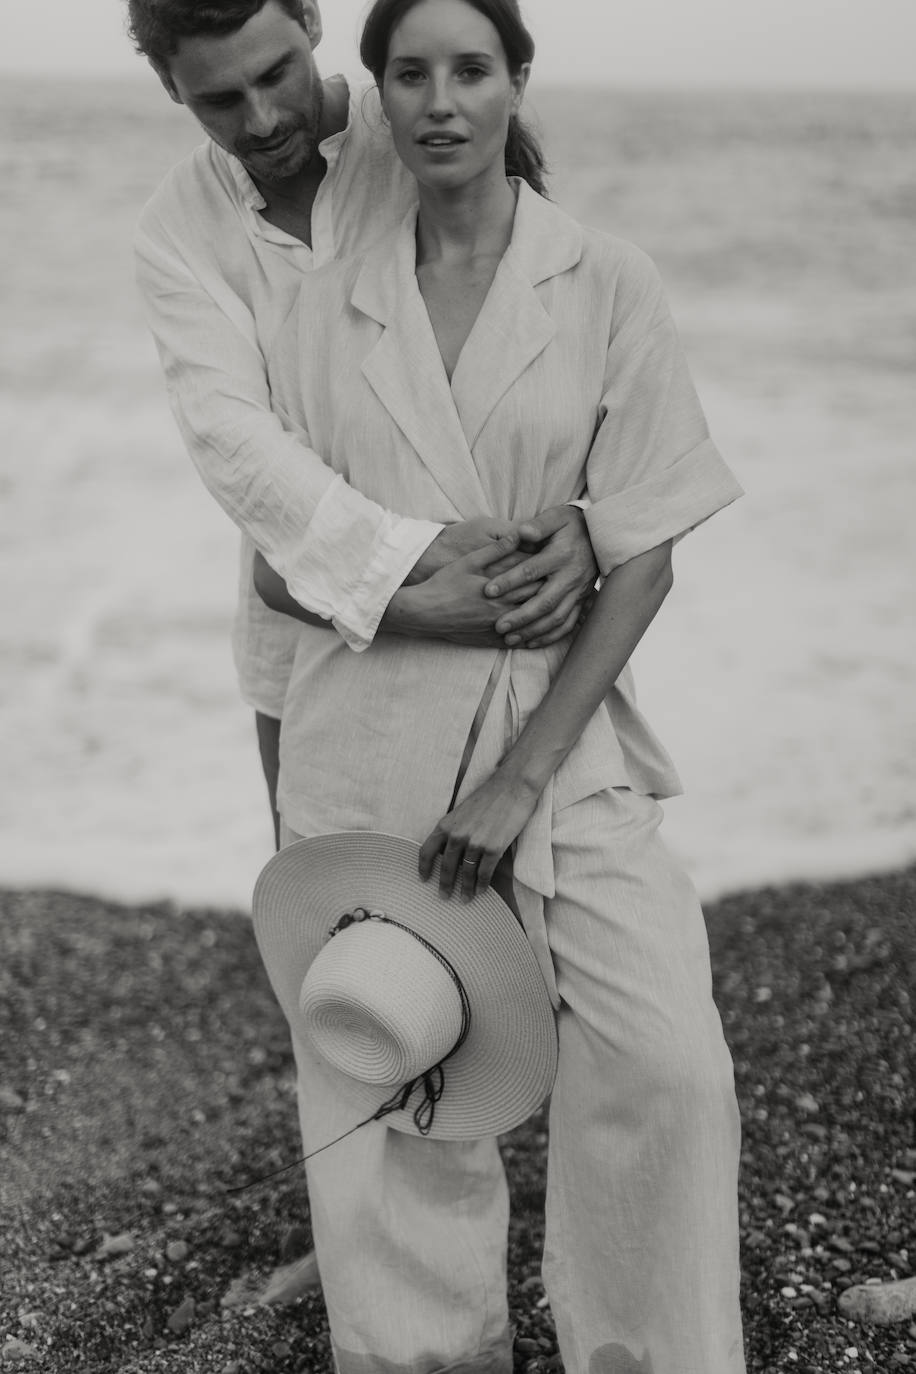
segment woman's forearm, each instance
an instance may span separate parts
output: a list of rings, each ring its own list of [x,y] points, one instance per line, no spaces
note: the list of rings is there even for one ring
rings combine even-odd
[[[547,693],[496,770],[506,779],[540,795],[619,676],[672,586],[671,545],[669,541],[615,568],[605,581]]]
[[[292,597],[283,578],[273,569],[260,552],[255,551],[253,574],[254,587],[261,600],[273,611],[290,616],[304,623],[330,629],[333,628],[329,621],[307,610]]]
[[[550,688],[494,772],[438,822],[420,848],[419,875],[424,881],[432,875],[435,858],[440,855],[439,889],[446,896],[457,886],[465,901],[489,885],[499,860],[528,822],[544,789],[585,729],[620,674],[672,585],[670,541],[617,567],[604,582]]]

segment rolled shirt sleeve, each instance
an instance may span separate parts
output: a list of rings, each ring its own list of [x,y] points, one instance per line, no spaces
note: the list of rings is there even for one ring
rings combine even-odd
[[[743,494],[742,489],[711,440],[658,273],[647,255],[633,248],[617,281],[612,329],[596,435],[588,458],[588,492],[592,502],[584,513],[601,575],[647,550],[680,537]]]
[[[140,222],[135,239],[137,278],[165,375],[170,403],[189,454],[210,493],[286,581],[292,596],[310,611],[330,621],[350,647],[359,650],[369,645],[390,599],[422,553],[441,530],[442,524],[399,516],[362,496],[331,470],[307,444],[307,436],[287,431],[272,410],[265,363],[252,315],[204,256],[177,250],[157,217],[149,211]]]

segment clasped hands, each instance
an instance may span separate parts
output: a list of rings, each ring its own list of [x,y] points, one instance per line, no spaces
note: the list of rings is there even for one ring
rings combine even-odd
[[[515,522],[483,517],[445,527],[424,553],[390,604],[381,628],[421,637],[428,635],[473,647],[541,648],[561,640],[574,630],[594,590],[598,572],[581,509],[565,505],[550,508],[531,519]]]

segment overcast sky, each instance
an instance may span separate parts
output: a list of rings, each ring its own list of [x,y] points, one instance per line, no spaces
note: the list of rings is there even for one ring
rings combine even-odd
[[[916,88],[916,0],[718,0],[523,0],[523,8],[538,44],[535,76],[540,82],[583,81],[623,85],[795,86],[853,88]],[[139,64],[124,36],[121,0],[7,0],[2,27],[1,70],[140,76]],[[324,0],[325,39],[318,52],[323,73],[356,70],[355,41],[365,0]]]

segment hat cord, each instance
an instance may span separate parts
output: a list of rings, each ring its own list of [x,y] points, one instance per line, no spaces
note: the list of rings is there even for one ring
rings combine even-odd
[[[259,1185],[306,1162],[345,1139],[359,1129],[396,1111],[405,1109],[415,1089],[422,1085],[423,1097],[411,1114],[420,1136],[428,1135],[433,1126],[436,1106],[443,1094],[445,1086],[444,1064],[454,1055],[467,1039],[471,1025],[471,1008],[465,988],[456,970],[439,950],[413,929],[380,912],[358,907],[342,916],[329,932],[330,939],[351,925],[371,920],[391,925],[408,933],[436,958],[451,978],[458,993],[461,1007],[461,1025],[458,1036],[449,1051],[435,1064],[400,1088],[370,1116],[357,1123],[332,1140],[292,1162],[268,1174],[259,1176],[247,1183],[226,1189],[226,1193],[237,1193]]]

